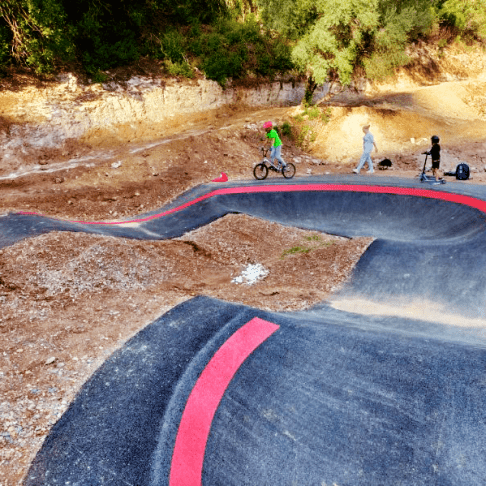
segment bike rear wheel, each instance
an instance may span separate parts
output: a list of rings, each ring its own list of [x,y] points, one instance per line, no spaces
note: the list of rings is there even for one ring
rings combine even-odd
[[[289,178],[289,179],[294,177],[296,170],[295,166],[291,163],[287,163],[286,167],[283,167],[282,169],[282,173],[284,177],[285,178]]]
[[[264,163],[260,163],[255,166],[253,171],[254,177],[258,180],[262,180],[266,178],[268,174],[268,168]]]

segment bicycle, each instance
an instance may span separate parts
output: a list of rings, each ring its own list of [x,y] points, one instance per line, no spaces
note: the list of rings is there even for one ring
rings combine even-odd
[[[259,147],[263,154],[263,160],[255,166],[253,172],[254,176],[257,180],[261,180],[265,179],[268,175],[269,170],[282,173],[283,177],[289,179],[295,176],[296,169],[293,163],[286,163],[286,167],[276,166],[267,158],[267,154],[270,149],[265,147]]]

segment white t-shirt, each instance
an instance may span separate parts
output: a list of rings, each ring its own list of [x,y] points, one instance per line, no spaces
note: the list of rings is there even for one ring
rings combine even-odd
[[[373,148],[374,144],[374,138],[370,131],[368,133],[364,135],[363,140],[363,148],[364,152],[371,152]]]

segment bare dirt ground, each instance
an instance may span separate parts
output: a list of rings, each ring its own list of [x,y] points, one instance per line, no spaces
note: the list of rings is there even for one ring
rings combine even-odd
[[[135,241],[82,234],[52,233],[23,241],[0,252],[0,486],[20,484],[42,442],[87,379],[107,357],[135,333],[180,302],[200,294],[272,310],[302,309],[324,300],[344,282],[371,241],[368,237],[350,240],[282,226],[241,215],[231,215],[172,241]],[[230,180],[252,180],[252,167],[258,159],[262,122],[269,119],[275,122],[294,121],[302,108],[249,109],[244,107],[232,107],[179,119],[158,135],[119,131],[116,137],[101,133],[87,140],[73,141],[62,152],[54,150],[40,154],[41,169],[36,159],[23,176],[9,177],[8,171],[0,172],[0,212],[31,211],[61,218],[91,220],[117,220],[159,208],[188,189],[227,173]],[[472,183],[486,183],[486,127],[480,94],[480,84],[418,88],[400,93],[379,92],[372,98],[332,107],[331,121],[316,123],[304,114],[300,123],[309,123],[316,135],[306,152],[284,136],[284,157],[297,165],[297,176],[349,173],[359,157],[363,123],[371,122],[380,150],[375,160],[387,156],[395,162],[392,170],[376,171],[375,177],[395,175],[415,179],[422,163],[420,152],[428,148],[429,137],[436,132],[450,160],[466,160],[474,169]],[[236,281],[250,265],[261,265],[261,279],[252,284]],[[67,161],[75,159],[77,167],[67,168]],[[444,110],[444,97],[449,101],[449,115]]]

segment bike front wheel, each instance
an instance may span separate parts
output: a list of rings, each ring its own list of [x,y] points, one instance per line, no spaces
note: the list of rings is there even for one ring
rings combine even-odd
[[[255,166],[253,171],[254,177],[258,180],[262,180],[266,178],[268,174],[268,168],[264,163],[260,163]]]
[[[282,168],[282,173],[284,177],[289,179],[294,177],[296,170],[295,166],[291,163],[287,163],[285,167]]]

